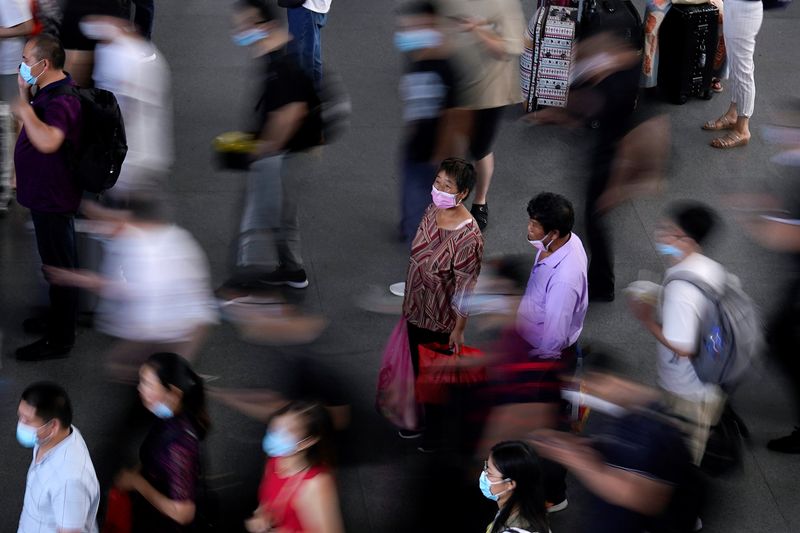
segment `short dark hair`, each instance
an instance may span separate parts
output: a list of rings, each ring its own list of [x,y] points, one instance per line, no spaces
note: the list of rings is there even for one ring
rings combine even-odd
[[[35,408],[36,416],[47,422],[57,418],[63,427],[68,428],[72,423],[73,414],[70,400],[65,390],[59,385],[53,382],[46,381],[42,381],[31,384],[22,393],[21,400]]]
[[[467,190],[471,193],[475,186],[476,180],[476,174],[474,166],[467,161],[461,158],[452,157],[443,160],[440,164],[437,174],[442,171],[448,176],[456,181],[456,185],[459,193]]]
[[[717,224],[718,216],[712,209],[703,203],[691,201],[682,201],[672,204],[668,210],[668,216],[684,233],[695,241],[698,245],[702,245],[715,228]]]
[[[429,15],[433,16],[437,15],[437,8],[432,2],[424,0],[413,0],[404,3],[399,6],[396,11],[398,16],[406,16]]]
[[[263,23],[279,20],[275,9],[264,0],[237,0],[234,5],[234,9],[240,10],[253,9],[257,9],[261,18]]]
[[[559,194],[547,192],[542,192],[531,199],[528,204],[527,209],[528,215],[530,219],[535,220],[541,224],[545,232],[557,230],[562,237],[568,234],[573,230],[575,214],[572,204],[569,200]]]
[[[65,63],[65,51],[59,39],[50,34],[43,33],[30,38],[29,43],[33,43],[33,49],[38,59],[41,60],[45,59],[49,61],[56,70],[63,70]]]

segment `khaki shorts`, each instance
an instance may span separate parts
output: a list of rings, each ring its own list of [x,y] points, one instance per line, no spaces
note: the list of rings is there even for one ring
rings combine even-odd
[[[703,401],[693,401],[674,394],[668,391],[664,391],[665,402],[669,411],[678,418],[679,426],[685,434],[686,442],[694,464],[699,466],[704,454],[711,427],[717,424],[724,409],[727,397],[718,387],[709,388],[709,392]]]

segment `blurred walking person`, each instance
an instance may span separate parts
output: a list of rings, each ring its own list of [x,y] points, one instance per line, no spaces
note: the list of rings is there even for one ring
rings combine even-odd
[[[272,416],[262,443],[263,451],[268,456],[258,494],[259,505],[252,517],[245,522],[245,529],[251,533],[265,533],[271,531],[334,533],[340,533],[344,531],[335,482],[331,472],[332,462],[332,425],[329,413],[320,404],[294,401],[279,410]]]
[[[423,214],[430,203],[430,186],[438,164],[446,157],[460,155],[454,141],[458,133],[457,117],[460,113],[455,109],[456,95],[455,78],[441,25],[441,19],[434,5],[426,1],[418,0],[402,5],[399,9],[397,28],[395,35],[395,46],[408,59],[407,66],[400,83],[400,94],[404,106],[403,115],[405,132],[401,158],[402,175],[400,232],[404,241],[410,244],[414,237]]]
[[[477,172],[477,183],[471,209],[481,231],[487,226],[489,215],[487,197],[494,170],[494,159],[493,146],[505,106],[522,102],[522,94],[519,86],[518,59],[523,50],[523,40],[526,22],[519,0],[437,0],[443,16],[456,21],[454,60],[460,75],[456,82],[459,89],[458,106],[472,111],[469,157],[474,161]]]
[[[139,392],[143,406],[158,418],[140,447],[140,466],[138,470],[126,469],[120,472],[115,483],[118,488],[132,493],[133,509],[132,533],[165,533],[191,531],[196,514],[197,491],[201,467],[200,444],[209,429],[209,419],[206,410],[203,380],[193,371],[186,360],[174,353],[156,353],[140,369]]]
[[[234,6],[234,42],[250,51],[262,76],[256,102],[250,113],[253,121],[248,130],[255,135],[258,147],[249,171],[244,211],[241,222],[236,265],[241,270],[266,267],[269,248],[274,246],[278,261],[277,268],[271,272],[261,273],[252,285],[257,287],[284,285],[297,289],[306,288],[309,284],[301,254],[298,210],[300,193],[300,180],[309,175],[313,157],[304,152],[322,143],[322,122],[319,108],[320,101],[311,79],[304,74],[286,48],[292,38],[286,27],[278,20],[274,11],[264,0],[239,0]],[[235,276],[225,284],[233,287],[244,284]]]
[[[106,203],[125,207],[127,198],[132,195],[147,194],[163,200],[165,195],[166,179],[174,159],[170,71],[163,54],[149,41],[136,32],[134,26],[126,19],[108,16],[96,15],[86,17],[80,21],[81,33],[96,42],[93,76],[95,86],[114,93],[124,120],[128,151],[118,179],[114,186],[104,194],[103,199]]]

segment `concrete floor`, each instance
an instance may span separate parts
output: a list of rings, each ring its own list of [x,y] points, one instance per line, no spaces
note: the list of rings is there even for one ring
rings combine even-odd
[[[303,246],[311,287],[289,296],[309,310],[326,314],[332,324],[313,346],[277,349],[243,343],[228,324],[216,328],[200,355],[199,372],[220,377],[214,384],[223,387],[263,387],[295,395],[306,387],[309,370],[353,408],[352,425],[343,437],[337,479],[348,532],[426,530],[423,512],[474,517],[464,531],[483,531],[495,513],[476,488],[449,477],[453,464],[417,453],[413,442],[401,441],[372,408],[381,350],[396,318],[364,311],[353,303],[371,284],[382,287],[403,277],[407,262],[407,250],[393,238],[398,216],[397,154],[402,125],[396,87],[402,66],[392,44],[394,2],[386,0],[336,0],[324,33],[325,62],[341,73],[354,101],[353,128],[341,142],[323,150],[317,172],[305,177],[301,219]],[[177,222],[191,231],[209,255],[215,284],[228,276],[231,240],[238,222],[244,175],[214,169],[209,142],[217,133],[238,128],[243,114],[246,56],[229,41],[228,2],[193,0],[158,3],[155,40],[172,66],[178,160],[170,186]],[[776,150],[758,138],[761,125],[783,122],[800,77],[795,51],[800,48],[800,7],[793,5],[788,11],[766,14],[756,52],[758,92],[751,145],[734,151],[719,151],[706,146],[710,136],[698,127],[727,108],[727,91],[709,101],[693,100],[683,106],[647,101],[670,114],[675,138],[668,188],[663,196],[625,203],[611,215],[619,290],[637,278],[640,270],[660,271],[664,267],[654,248],[652,233],[660,212],[669,200],[691,196],[721,208],[722,194],[788,184],[768,159]],[[3,333],[0,387],[0,480],[0,531],[15,531],[31,454],[15,443],[16,406],[22,389],[33,380],[52,379],[64,383],[73,397],[76,421],[94,454],[108,444],[120,416],[115,389],[95,376],[111,340],[90,329],[82,329],[70,359],[25,365],[13,359],[13,349],[32,340],[21,331],[20,322],[41,297],[37,258],[25,210],[16,205],[0,224],[0,327]],[[800,474],[798,459],[766,451],[766,440],[787,433],[794,420],[785,385],[769,365],[740,392],[736,407],[754,435],[741,472],[713,481],[710,508],[703,517],[706,532],[800,532],[800,495],[793,480]],[[551,190],[572,198],[581,213],[586,171],[573,161],[584,158],[587,132],[525,125],[512,110],[506,115],[496,145],[496,172],[490,196],[492,218],[486,234],[486,256],[531,252],[525,238],[527,200],[538,191]],[[237,531],[243,517],[255,507],[255,492],[264,459],[259,449],[264,427],[223,406],[211,404],[214,429],[206,443],[212,487],[225,505],[225,531]],[[620,297],[615,303],[590,305],[583,341],[603,348],[621,361],[629,377],[653,383],[655,343],[629,315]],[[789,266],[785,259],[759,249],[731,221],[710,253],[740,277],[748,291],[764,309],[771,309]],[[580,531],[585,492],[571,481],[569,509],[553,517],[553,532]]]

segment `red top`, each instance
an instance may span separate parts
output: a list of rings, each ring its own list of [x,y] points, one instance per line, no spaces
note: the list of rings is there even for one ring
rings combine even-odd
[[[258,495],[259,502],[266,516],[271,519],[272,528],[279,528],[283,531],[294,533],[301,533],[305,531],[296,511],[295,502],[300,489],[306,481],[322,473],[327,473],[327,468],[315,466],[289,477],[283,478],[277,475],[275,468],[276,458],[269,458],[266,463],[264,474],[259,488]]]

